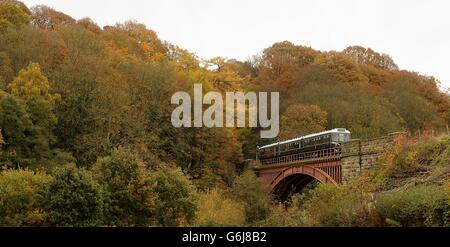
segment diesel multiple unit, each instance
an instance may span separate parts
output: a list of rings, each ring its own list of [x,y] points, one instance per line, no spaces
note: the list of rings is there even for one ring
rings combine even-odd
[[[273,143],[262,147],[257,148],[258,155],[258,159],[262,160],[280,157],[292,154],[307,152],[324,149],[331,148],[339,147],[341,143],[349,141],[351,137],[351,133],[347,130],[343,128],[337,128],[331,130],[304,136],[280,142]]]

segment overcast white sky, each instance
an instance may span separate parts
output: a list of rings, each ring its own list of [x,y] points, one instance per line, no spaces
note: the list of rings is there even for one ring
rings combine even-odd
[[[371,48],[379,52],[390,54],[401,69],[417,71],[423,74],[434,76],[440,80],[445,87],[450,87],[450,67],[448,61],[450,57],[450,1],[442,0],[313,0],[305,1],[281,0],[143,0],[23,0],[29,7],[38,4],[44,4],[70,15],[75,18],[89,17],[102,26],[133,19],[143,23],[158,33],[159,37],[189,50],[204,58],[219,56],[243,60],[276,42],[286,40],[321,50],[341,50],[350,45],[360,45]]]

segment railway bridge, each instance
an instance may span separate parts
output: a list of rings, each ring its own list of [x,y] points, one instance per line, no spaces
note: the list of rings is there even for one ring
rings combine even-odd
[[[274,158],[262,161],[254,169],[257,175],[263,182],[269,186],[273,194],[281,200],[285,200],[291,193],[299,193],[311,182],[315,180],[321,183],[338,185],[339,184],[344,184],[364,170],[370,167],[387,150],[403,137],[405,133],[397,132],[382,137],[369,140],[363,140],[355,139],[344,143],[338,148],[333,148],[320,150]]]

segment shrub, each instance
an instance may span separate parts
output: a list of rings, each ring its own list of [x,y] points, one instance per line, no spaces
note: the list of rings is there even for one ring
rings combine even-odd
[[[245,207],[246,223],[252,224],[265,219],[267,217],[268,217],[271,211],[272,202],[269,191],[267,189],[257,178],[254,173],[249,169],[236,179],[233,188],[233,193],[236,198],[240,201],[244,203]]]
[[[122,148],[112,150],[112,155],[99,159],[93,167],[94,176],[100,184],[104,185],[107,190],[109,195],[109,199],[106,212],[106,221],[109,225],[124,226],[145,226],[151,224],[154,216],[155,203],[156,197],[150,175],[144,164],[128,151]]]
[[[429,138],[421,141],[412,145],[406,146],[400,154],[396,161],[395,165],[392,172],[401,172],[407,170],[416,169],[420,169],[421,166],[426,166],[430,164],[436,154],[439,154],[442,148],[441,142],[435,138]]]
[[[403,191],[391,192],[384,193],[379,195],[377,201],[376,206],[377,210],[381,217],[387,221],[394,221],[403,226],[439,226],[448,225],[450,221],[450,215],[449,196],[441,187],[432,185],[419,185],[421,186],[412,187]]]
[[[78,168],[74,165],[67,165],[54,170],[54,179],[49,185],[45,193],[45,203],[48,213],[47,224],[54,226],[96,226],[102,224],[105,194],[101,186],[92,178],[92,173],[82,168]]]
[[[47,175],[26,170],[6,170],[1,172],[0,177],[0,226],[37,226],[42,225],[45,219],[45,211],[41,209],[42,197],[42,193],[51,180],[51,177]]]
[[[245,216],[244,205],[232,199],[225,194],[228,192],[215,188],[204,192],[199,195],[198,206],[199,204],[198,213],[195,222],[196,225],[201,226],[239,226],[245,224]]]
[[[179,168],[173,168],[165,166],[159,166],[152,175],[152,179],[155,186],[154,189],[157,195],[156,212],[156,218],[159,224],[163,226],[170,226],[185,225],[190,223],[194,220],[197,209],[197,195],[195,187]]]
[[[194,180],[195,184],[199,190],[206,191],[204,190],[212,189],[219,186],[221,183],[221,178],[213,172],[211,168],[207,167],[206,167],[203,172],[203,173],[199,179]]]
[[[263,221],[257,223],[257,226],[261,227],[273,227],[275,226],[280,227],[284,227],[288,226],[292,227],[299,226],[303,226],[303,219],[302,215],[304,212],[300,210],[297,206],[291,203],[291,206],[287,207],[284,203],[278,203],[272,207],[270,215]],[[291,200],[295,201],[297,197],[295,195]]]
[[[369,194],[357,188],[341,187],[337,187],[330,185],[319,185],[316,189],[312,191],[309,198],[300,208],[303,212],[300,224],[311,226],[374,226],[379,224],[379,221],[373,207],[373,197]]]

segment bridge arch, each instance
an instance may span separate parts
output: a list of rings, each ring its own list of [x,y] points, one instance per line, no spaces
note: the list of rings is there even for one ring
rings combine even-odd
[[[296,193],[300,193],[303,189],[307,185],[314,181],[317,181],[324,184],[330,184],[337,185],[338,183],[328,174],[324,171],[318,168],[306,165],[302,165],[298,166],[289,167],[283,170],[271,181],[270,186],[271,191],[280,201],[285,201],[292,192]]]
[[[317,180],[322,183],[327,184],[332,184],[337,185],[338,183],[329,175],[324,171],[320,169],[310,166],[304,165],[300,165],[302,166],[295,166],[289,167],[281,171],[278,176],[275,177],[272,181],[270,185],[271,190],[272,189],[284,179],[290,176],[297,174],[302,174],[307,175]]]

